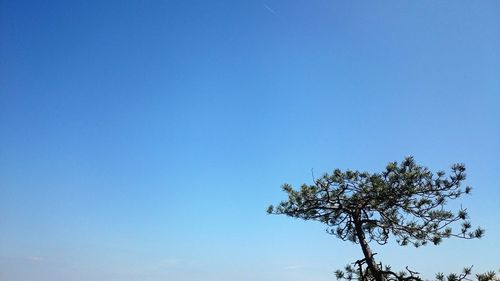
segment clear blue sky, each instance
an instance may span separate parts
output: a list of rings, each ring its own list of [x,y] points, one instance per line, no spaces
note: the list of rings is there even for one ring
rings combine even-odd
[[[137,281],[177,280],[182,281],[334,281],[333,271],[360,257],[361,253],[356,245],[340,242],[325,233],[323,225],[265,214],[266,207],[285,198],[279,187],[284,181],[295,185],[311,182],[311,168],[318,175],[338,167],[378,171],[388,162],[413,154],[417,161],[434,170],[446,169],[454,162],[464,162],[468,168],[468,183],[474,187],[473,195],[460,201],[469,209],[474,224],[486,228],[486,238],[472,241],[446,240],[441,246],[416,249],[395,247],[376,248],[379,257],[396,269],[409,265],[429,278],[437,271],[459,271],[464,266],[474,264],[475,271],[500,268],[500,206],[500,3],[496,1],[325,1],[316,0],[202,1],[2,1],[0,7],[0,277],[4,281]]]

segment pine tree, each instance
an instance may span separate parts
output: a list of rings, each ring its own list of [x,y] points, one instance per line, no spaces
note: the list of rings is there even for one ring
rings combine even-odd
[[[465,194],[470,194],[472,187],[462,185],[466,177],[464,164],[454,164],[448,176],[442,171],[433,173],[423,166],[417,165],[412,157],[407,157],[401,163],[391,162],[381,173],[373,173],[335,169],[331,175],[327,174],[318,179],[311,185],[303,184],[298,191],[288,184],[284,184],[282,188],[289,198],[275,206],[269,206],[267,213],[285,215],[306,220],[315,220],[327,225],[327,232],[345,241],[350,241],[359,245],[364,257],[342,270],[336,270],[336,278],[341,279],[367,281],[382,281],[391,280],[404,281],[421,280],[418,273],[406,267],[406,271],[395,272],[388,266],[376,261],[369,243],[386,244],[392,235],[400,246],[411,245],[418,247],[431,243],[436,245],[446,238],[455,237],[465,239],[481,238],[485,231],[481,228],[472,229],[467,210],[462,208],[456,211],[446,209],[447,201],[456,199]],[[436,276],[437,281],[461,281],[471,274],[471,268],[465,268],[461,274],[449,274],[446,279],[441,273]],[[494,274],[477,275],[479,280],[486,281],[494,279]],[[459,229],[454,231],[453,227],[460,223]]]

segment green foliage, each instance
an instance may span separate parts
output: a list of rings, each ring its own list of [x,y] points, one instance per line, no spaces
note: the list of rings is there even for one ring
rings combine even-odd
[[[488,272],[480,274],[476,274],[477,281],[499,281],[500,279],[495,273],[494,271],[488,271]]]
[[[442,273],[440,273],[436,274],[435,279],[438,281],[452,281],[471,280],[467,277],[472,274],[472,267],[468,267],[464,268],[461,274],[459,274],[451,273],[446,276]],[[496,281],[500,280],[496,275],[494,271],[488,271],[488,272],[480,274],[476,274],[476,277],[477,281]]]
[[[312,185],[303,184],[298,191],[294,190],[291,185],[285,184],[281,187],[288,195],[288,200],[281,202],[277,207],[269,206],[268,213],[282,214],[307,220],[317,220],[329,226],[328,232],[343,240],[357,241],[354,231],[354,218],[358,214],[369,240],[382,244],[386,243],[390,235],[394,235],[400,245],[412,244],[417,247],[428,243],[439,244],[443,238],[448,238],[453,236],[463,238],[480,238],[485,232],[481,228],[471,231],[471,223],[467,221],[468,215],[466,209],[460,209],[457,213],[444,209],[448,200],[457,198],[464,194],[470,194],[471,187],[462,188],[461,184],[466,178],[464,164],[453,164],[450,176],[445,178],[445,173],[440,171],[434,174],[424,167],[417,165],[412,157],[408,157],[400,165],[396,162],[389,163],[384,171],[380,173],[371,173],[347,170],[343,172],[336,168],[331,175],[326,174]],[[459,220],[463,221],[460,232],[453,233],[449,225]]]
[[[417,273],[406,268],[406,271],[395,273],[388,267],[383,268],[381,264],[376,264],[368,243],[374,242],[384,246],[392,235],[398,244],[404,246],[409,244],[418,247],[431,243],[437,245],[446,238],[455,237],[466,239],[481,238],[485,231],[481,228],[472,229],[467,210],[462,208],[456,211],[446,209],[447,202],[471,193],[472,187],[462,185],[466,177],[464,164],[454,164],[448,176],[443,170],[433,173],[423,166],[417,165],[412,157],[407,157],[400,163],[391,161],[381,173],[372,173],[349,170],[343,171],[338,169],[315,180],[312,185],[304,184],[297,190],[287,183],[281,187],[288,196],[288,200],[280,202],[277,206],[268,206],[268,214],[281,214],[300,219],[318,221],[327,225],[327,232],[345,241],[350,241],[360,245],[363,251],[364,259],[355,262],[356,269],[351,266],[335,272],[336,278],[350,280],[420,280]],[[450,274],[445,279],[444,275],[435,276],[438,281],[460,281],[470,274],[470,269],[464,269],[463,273],[458,275]],[[478,281],[490,281],[490,275],[478,275]],[[456,222],[461,222],[459,230],[453,231]]]

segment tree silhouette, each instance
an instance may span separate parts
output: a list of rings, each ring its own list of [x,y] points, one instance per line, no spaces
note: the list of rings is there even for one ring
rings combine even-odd
[[[406,271],[396,272],[376,261],[369,243],[386,244],[391,236],[396,238],[396,242],[402,246],[409,244],[418,247],[431,243],[437,245],[445,238],[456,237],[464,239],[480,238],[485,233],[481,227],[472,231],[466,208],[461,208],[455,212],[446,209],[446,203],[472,191],[470,186],[461,187],[466,177],[464,164],[456,164],[451,167],[451,172],[447,177],[444,171],[433,173],[423,166],[417,165],[412,157],[407,157],[400,163],[390,162],[382,173],[371,173],[348,170],[344,172],[338,169],[315,180],[313,185],[303,184],[298,191],[286,183],[281,187],[288,194],[288,199],[275,206],[269,206],[268,214],[281,214],[300,219],[318,221],[327,225],[327,232],[343,240],[359,244],[364,257],[342,270],[336,270],[336,277],[340,279],[370,281],[382,281],[391,280],[404,281],[421,280],[418,273],[406,267]],[[440,273],[435,277],[439,281],[458,281],[466,278],[471,272],[471,268],[465,268],[461,274],[451,274],[446,277]],[[495,275],[489,272],[476,277],[482,281],[491,280]],[[453,227],[456,222],[461,222],[459,230],[454,232]]]

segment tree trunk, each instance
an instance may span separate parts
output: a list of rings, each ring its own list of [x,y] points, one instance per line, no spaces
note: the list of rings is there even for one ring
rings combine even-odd
[[[356,235],[358,239],[364,255],[367,265],[370,270],[376,281],[384,281],[381,273],[379,268],[374,259],[373,254],[366,239],[365,235],[362,228],[362,224],[359,219],[360,218],[355,218],[354,223],[355,223],[355,227]]]

